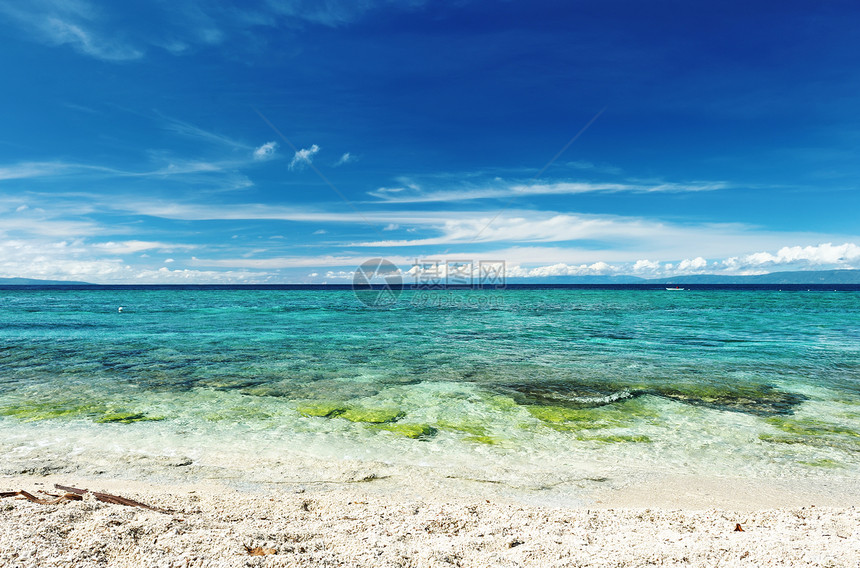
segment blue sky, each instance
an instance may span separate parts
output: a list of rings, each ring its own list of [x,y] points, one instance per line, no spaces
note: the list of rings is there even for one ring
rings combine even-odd
[[[0,4],[0,109],[0,276],[80,280],[103,283],[349,282],[356,266],[370,257],[386,257],[407,272],[416,260],[505,260],[509,276],[605,275],[672,276],[699,273],[743,274],[796,269],[860,268],[860,65],[859,6],[852,2],[528,1],[201,1],[98,2],[83,0],[34,0]]]

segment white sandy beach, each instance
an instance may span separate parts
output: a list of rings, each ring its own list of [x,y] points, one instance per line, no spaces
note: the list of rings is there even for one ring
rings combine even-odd
[[[0,567],[69,566],[359,566],[363,567],[614,566],[860,566],[860,496],[849,480],[821,487],[813,483],[691,477],[656,479],[639,486],[592,492],[587,505],[565,507],[529,504],[493,494],[492,487],[480,497],[467,497],[455,487],[409,493],[389,479],[356,478],[321,486],[288,485],[244,492],[217,484],[165,484],[56,475],[0,477],[0,490],[63,493],[53,488],[55,483],[114,494],[173,511],[169,514],[97,501],[90,494],[82,500],[47,506],[14,497],[0,500]],[[245,547],[265,549],[267,555],[251,556]]]

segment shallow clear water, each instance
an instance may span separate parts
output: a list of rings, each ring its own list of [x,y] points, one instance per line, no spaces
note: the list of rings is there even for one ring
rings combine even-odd
[[[419,467],[453,476],[544,481],[582,474],[599,475],[629,469],[740,475],[851,475],[860,471],[860,292],[590,290],[439,291],[429,303],[425,292],[405,292],[393,309],[368,309],[347,290],[113,290],[0,290],[0,472],[40,471],[135,472],[150,476],[190,462],[194,475],[267,481],[284,478],[296,460],[355,461]]]

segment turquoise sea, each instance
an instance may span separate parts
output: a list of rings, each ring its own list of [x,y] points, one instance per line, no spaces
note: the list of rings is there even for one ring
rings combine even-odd
[[[26,472],[271,482],[299,479],[300,464],[380,464],[434,473],[440,476],[543,487],[573,479],[609,479],[623,471],[758,476],[850,476],[860,474],[860,291],[780,290],[544,289],[405,291],[388,310],[364,306],[351,290],[123,288],[53,289],[0,289],[0,475]]]

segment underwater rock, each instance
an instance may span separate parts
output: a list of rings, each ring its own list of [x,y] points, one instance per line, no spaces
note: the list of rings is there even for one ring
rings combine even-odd
[[[285,380],[267,383],[248,388],[242,389],[242,394],[263,397],[288,398],[299,400],[305,399],[312,400],[329,401],[333,399],[348,400],[370,397],[379,393],[380,389],[377,385],[366,382],[358,382],[343,380],[322,379],[308,382]]]
[[[590,408],[610,404],[617,401],[637,396],[645,393],[638,393],[622,388],[617,388],[613,385],[602,385],[567,382],[545,382],[543,383],[510,383],[496,387],[500,393],[508,395],[521,405],[560,406],[571,408]]]
[[[780,390],[770,385],[760,384],[733,384],[722,382],[707,384],[632,384],[556,382],[542,383],[525,382],[504,384],[491,387],[494,391],[511,396],[519,405],[558,407],[573,409],[585,409],[611,405],[646,395],[656,396],[689,404],[723,410],[742,412],[760,416],[767,416],[791,414],[796,406],[807,399],[805,395]]]
[[[134,422],[149,421],[160,421],[165,419],[165,417],[159,416],[149,416],[143,413],[121,412],[109,412],[100,417],[96,418],[94,421],[98,423],[118,423],[129,424]]]
[[[373,428],[387,431],[413,439],[426,438],[433,436],[437,433],[437,429],[427,424],[410,424],[389,423],[385,424],[376,424],[372,425]]]
[[[625,443],[629,442],[636,443],[650,443],[652,442],[651,438],[645,435],[602,435],[594,436],[578,435],[575,439],[582,441],[591,441],[605,443]]]
[[[808,399],[804,395],[777,389],[771,385],[759,384],[732,385],[724,383],[707,385],[683,385],[650,387],[648,393],[690,404],[723,410],[742,412],[760,416],[783,415],[793,413],[794,407]]]
[[[463,438],[463,441],[487,445],[501,445],[507,441],[498,437],[486,435],[471,435]]]

